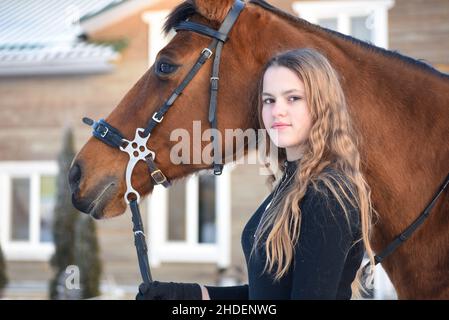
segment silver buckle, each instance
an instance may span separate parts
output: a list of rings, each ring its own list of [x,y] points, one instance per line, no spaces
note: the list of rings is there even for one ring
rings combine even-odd
[[[156,118],[157,112],[155,112],[152,117],[153,120],[159,123],[161,122],[164,117],[163,115],[160,119],[158,118]]]
[[[145,233],[143,231],[139,230],[138,230],[133,233],[136,234],[134,235],[141,234],[145,237]]]
[[[201,53],[202,54],[204,54],[206,52],[208,53],[206,57],[208,59],[212,56],[213,52],[208,48],[204,48]]]
[[[213,90],[217,91],[218,89],[219,77],[211,77],[210,80],[211,86],[211,90]]]
[[[150,174],[154,181],[156,181],[157,184],[162,184],[167,180],[165,176],[160,169],[156,169],[156,170],[150,173]]]
[[[104,138],[107,134],[109,131],[108,127],[105,127],[105,129],[106,129],[104,133],[100,134],[102,138],[103,137]]]

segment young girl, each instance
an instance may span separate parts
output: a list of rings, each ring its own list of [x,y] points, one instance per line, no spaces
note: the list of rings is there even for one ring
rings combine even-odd
[[[242,234],[242,245],[248,268],[248,285],[225,287],[201,286],[197,284],[153,282],[150,287],[141,285],[137,299],[350,299],[353,293],[351,285],[357,283],[357,272],[361,264],[365,249],[373,265],[373,254],[369,242],[369,237],[372,208],[369,188],[360,170],[360,156],[357,147],[357,139],[351,124],[344,95],[335,70],[323,55],[313,49],[299,49],[282,53],[272,58],[265,67],[259,85],[258,114],[261,127],[266,129],[272,141],[279,149],[280,166],[284,172],[274,189],[249,220]]]

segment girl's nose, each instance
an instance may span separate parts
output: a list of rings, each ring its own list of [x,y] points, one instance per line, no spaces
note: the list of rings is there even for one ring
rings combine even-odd
[[[276,117],[281,116],[287,115],[286,114],[287,109],[286,109],[284,104],[282,102],[278,101],[276,101],[273,106],[272,109],[272,116],[276,118]]]

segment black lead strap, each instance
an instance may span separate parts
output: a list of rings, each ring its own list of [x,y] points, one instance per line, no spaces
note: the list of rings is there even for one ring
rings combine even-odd
[[[448,175],[440,187],[437,193],[418,218],[402,233],[393,240],[380,254],[375,257],[376,264],[380,263],[388,256],[398,247],[409,238],[424,221],[428,218],[430,214],[432,209],[436,203],[439,197],[449,184],[449,173]]]
[[[145,239],[145,235],[141,218],[141,216],[138,204],[136,200],[132,200],[129,204],[132,213],[132,217],[134,237],[136,250],[137,252],[139,268],[141,273],[142,278],[145,284],[149,285],[152,281],[152,278],[149,265],[148,258],[148,251]]]
[[[433,198],[420,215],[406,230],[399,235],[391,242],[387,246],[382,252],[374,257],[375,265],[383,262],[383,260],[391,254],[411,236],[424,222],[429,216],[432,210],[438,199],[443,192],[449,184],[449,173],[446,178],[441,185],[438,191]],[[366,270],[369,266],[371,262],[367,262],[362,269],[364,275]]]
[[[123,135],[116,129],[112,126],[107,123],[104,119],[101,119],[97,122],[85,116],[82,120],[86,125],[92,126],[93,130],[92,134],[95,137],[110,146],[115,148],[119,148],[123,143]]]

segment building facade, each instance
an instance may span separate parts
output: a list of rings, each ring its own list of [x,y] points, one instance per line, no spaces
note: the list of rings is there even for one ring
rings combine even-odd
[[[47,7],[42,14],[32,7],[27,9],[14,7],[7,0],[2,11],[11,15],[24,13],[42,18],[22,39],[14,29],[0,35],[0,241],[8,263],[11,298],[34,286],[41,287],[52,275],[48,262],[53,250],[51,230],[55,191],[54,182],[58,170],[56,160],[60,148],[63,129],[68,126],[74,129],[77,150],[90,138],[90,129],[80,123],[83,116],[98,119],[106,116],[151,65],[157,53],[169,39],[160,32],[167,13],[182,1],[153,1],[149,0],[105,1],[95,7],[82,0],[62,2],[58,8]],[[246,222],[269,191],[265,176],[260,174],[258,165],[234,165],[225,166],[224,175],[217,177],[204,173],[178,182],[168,190],[157,187],[151,199],[143,204],[145,226],[149,234],[150,261],[154,278],[164,281],[198,282],[206,284],[234,284],[246,281],[246,267],[240,244],[241,232]],[[295,1],[277,0],[270,3],[306,20],[427,62],[444,71],[449,72],[449,2],[434,0],[425,2],[413,0]],[[131,297],[140,280],[133,240],[130,212],[121,216],[96,223],[104,267],[103,280],[105,290],[117,292],[117,297]],[[66,15],[57,31],[50,27],[62,11]],[[34,31],[39,24],[47,26],[37,43]],[[394,296],[388,284],[376,298]],[[24,21],[25,26],[32,23],[28,20]],[[378,278],[385,277],[380,271]]]

